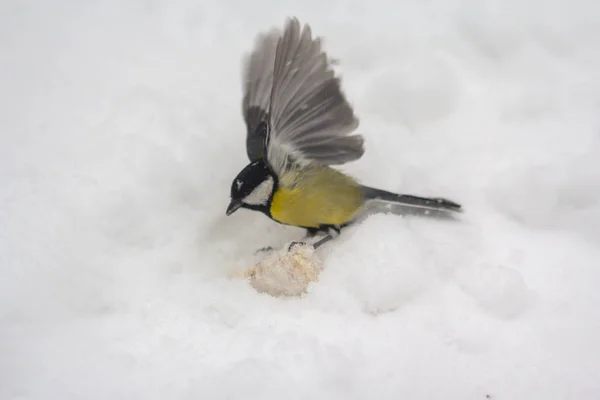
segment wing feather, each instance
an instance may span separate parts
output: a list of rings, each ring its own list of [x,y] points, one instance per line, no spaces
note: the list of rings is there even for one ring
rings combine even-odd
[[[273,71],[277,46],[281,33],[277,28],[261,34],[256,39],[252,52],[246,55],[243,62],[242,75],[243,90],[242,111],[247,130],[246,141],[246,148],[249,159],[253,161],[263,156],[269,120],[269,111],[273,80]]]
[[[364,138],[360,135],[349,135],[358,128],[359,122],[341,90],[340,81],[334,74],[326,54],[322,49],[321,39],[312,37],[311,27],[306,24],[301,30],[299,22],[295,17],[287,20],[283,33],[277,42],[273,68],[272,87],[269,105],[269,126],[267,148],[267,158],[273,169],[280,173],[293,166],[314,163],[325,165],[343,164],[360,158],[364,152]]]

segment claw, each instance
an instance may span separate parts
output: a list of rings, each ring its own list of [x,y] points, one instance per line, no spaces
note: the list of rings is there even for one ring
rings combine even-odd
[[[274,250],[274,248],[270,246],[266,246],[266,247],[259,248],[259,249],[255,251],[255,255],[256,254],[264,252],[269,252]]]
[[[291,242],[288,248],[288,251],[292,251],[292,249],[296,246],[309,245],[308,243],[300,241],[295,241]]]

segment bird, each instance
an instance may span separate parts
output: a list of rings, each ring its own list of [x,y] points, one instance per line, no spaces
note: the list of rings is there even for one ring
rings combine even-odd
[[[373,202],[451,213],[463,212],[462,205],[441,197],[430,198],[406,194],[399,194],[361,184],[356,178],[340,171],[337,167],[361,158],[365,151],[364,136],[356,132],[360,122],[342,89],[340,77],[335,74],[333,64],[322,44],[322,37],[314,36],[309,23],[300,24],[298,17],[287,17],[283,29],[272,28],[257,35],[252,50],[244,55],[242,65],[242,114],[246,129],[246,151],[249,162],[231,182],[230,202],[225,212],[228,217],[241,208],[259,212],[280,224],[306,229],[305,239],[291,242],[289,249],[298,244],[303,244],[317,248],[338,236],[342,229],[353,224],[364,209]],[[306,240],[322,233],[322,238],[312,243]]]

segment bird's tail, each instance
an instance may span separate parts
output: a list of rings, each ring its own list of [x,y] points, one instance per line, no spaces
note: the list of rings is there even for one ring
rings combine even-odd
[[[428,210],[443,211],[458,212],[462,212],[462,208],[461,205],[449,200],[442,198],[427,198],[404,194],[398,194],[382,190],[364,186],[362,186],[363,193],[367,201],[381,201],[387,203],[413,208],[418,208]]]

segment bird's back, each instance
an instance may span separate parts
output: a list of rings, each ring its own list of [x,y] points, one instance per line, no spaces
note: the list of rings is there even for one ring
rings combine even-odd
[[[292,172],[279,179],[279,186],[273,197],[271,208],[271,217],[284,224],[309,228],[318,228],[324,225],[342,225],[347,222],[351,221],[364,204],[364,198],[360,185],[352,178],[333,168],[318,166]]]

